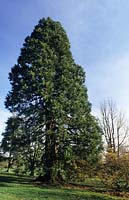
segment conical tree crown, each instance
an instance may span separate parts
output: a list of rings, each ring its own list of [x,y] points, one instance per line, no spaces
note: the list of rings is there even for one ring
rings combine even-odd
[[[49,50],[56,58],[57,63],[61,57],[64,56],[71,57],[69,40],[68,39],[66,34],[63,28],[59,22],[55,22],[49,18],[48,17],[45,21],[44,17],[43,19],[39,21],[39,23],[35,28],[31,35],[32,36],[27,37],[25,40],[24,46],[22,50],[21,55],[19,58],[19,63],[23,64],[22,61],[22,57],[23,57],[28,54],[34,53],[33,57],[32,59],[29,55],[26,60],[23,61],[29,64],[40,58],[40,55],[42,57],[45,52],[44,51],[47,51],[49,54]],[[38,53],[38,57],[37,55]]]
[[[31,35],[26,38],[21,50],[21,54],[18,59],[18,63],[13,67],[11,73],[9,74],[9,78],[12,85],[12,90],[7,97],[6,106],[12,111],[22,110],[27,107],[34,104],[34,101],[41,101],[38,103],[40,106],[40,102],[44,102],[44,106],[48,100],[58,98],[58,103],[61,102],[62,105],[65,100],[67,109],[69,108],[68,104],[70,99],[75,101],[75,97],[79,99],[80,95],[85,97],[84,101],[87,101],[87,97],[86,90],[83,85],[85,80],[85,75],[82,68],[74,63],[70,50],[70,46],[69,41],[65,32],[60,23],[52,21],[50,18],[40,20],[38,25],[35,28]],[[84,104],[87,102],[83,102]]]

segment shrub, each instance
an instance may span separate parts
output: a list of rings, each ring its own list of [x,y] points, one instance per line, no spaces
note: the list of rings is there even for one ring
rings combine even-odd
[[[117,153],[108,153],[105,155],[105,159],[104,161],[101,165],[101,168],[98,174],[99,177],[106,186],[114,188],[117,190],[126,189],[129,187],[129,153],[126,153],[123,155],[118,156]]]

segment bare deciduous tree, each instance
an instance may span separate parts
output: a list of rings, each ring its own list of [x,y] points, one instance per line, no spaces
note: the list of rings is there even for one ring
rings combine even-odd
[[[115,153],[117,152],[119,157],[121,148],[126,142],[127,136],[128,138],[129,128],[127,124],[127,121],[126,121],[124,113],[118,110],[115,103],[111,100],[107,100],[102,103],[101,102],[100,109],[101,114],[100,121],[101,127],[104,135],[108,151],[111,151]]]

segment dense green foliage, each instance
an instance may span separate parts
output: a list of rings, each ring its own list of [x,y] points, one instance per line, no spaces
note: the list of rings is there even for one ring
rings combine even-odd
[[[17,63],[12,69],[9,75],[9,79],[12,87],[6,98],[5,104],[8,109],[18,117],[21,121],[17,130],[17,137],[20,138],[19,149],[23,160],[27,160],[28,152],[31,158],[28,162],[34,161],[33,166],[29,168],[33,176],[35,163],[37,163],[37,159],[40,160],[39,165],[43,167],[44,179],[55,181],[57,179],[64,180],[69,177],[74,167],[77,160],[85,160],[92,164],[97,161],[101,148],[101,131],[95,118],[91,114],[91,106],[88,100],[87,89],[85,86],[85,74],[81,66],[77,65],[74,61],[71,54],[69,41],[65,32],[60,23],[47,18],[40,20],[38,25],[34,29],[30,36],[26,38]],[[3,141],[8,137],[8,131],[6,130]],[[15,135],[16,131],[11,132],[11,134]],[[35,157],[35,148],[37,153],[36,152],[37,157]],[[13,143],[15,141],[9,141]]]

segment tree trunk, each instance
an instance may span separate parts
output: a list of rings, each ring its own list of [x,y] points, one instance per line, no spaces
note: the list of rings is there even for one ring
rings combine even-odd
[[[34,169],[35,165],[34,161],[31,161],[30,168],[30,176],[34,176]]]
[[[46,131],[45,146],[44,163],[44,170],[45,174],[43,178],[42,179],[43,181],[48,182],[54,182],[53,169],[53,168],[55,165],[57,160],[56,155],[56,143],[55,128],[55,124],[51,123],[50,123],[46,125]]]
[[[7,169],[7,172],[9,172],[11,165],[11,154],[10,152],[9,156]]]

